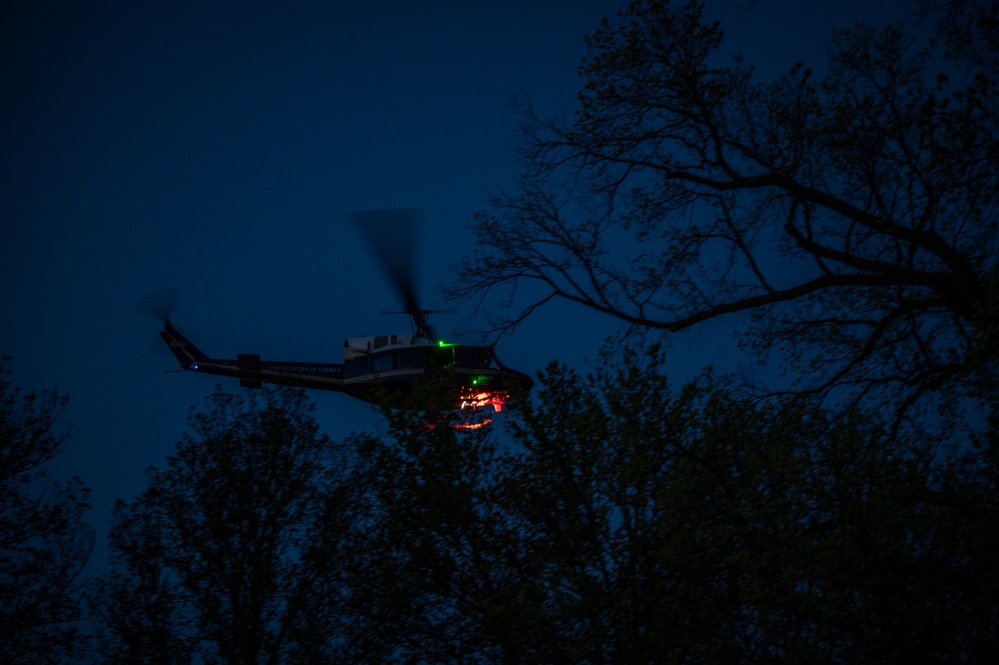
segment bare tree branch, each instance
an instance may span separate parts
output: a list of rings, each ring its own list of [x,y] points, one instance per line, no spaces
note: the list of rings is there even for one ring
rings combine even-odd
[[[589,38],[579,110],[572,119],[542,119],[529,104],[522,104],[524,191],[499,197],[477,223],[478,248],[463,264],[451,297],[483,297],[499,288],[513,295],[518,284],[531,285],[531,304],[523,306],[511,295],[509,316],[491,322],[493,335],[509,329],[551,299],[567,300],[619,319],[631,328],[675,332],[727,316],[753,313],[748,330],[759,350],[778,347],[816,373],[810,387],[825,392],[841,388],[865,395],[892,385],[892,398],[903,410],[927,396],[964,385],[968,374],[992,369],[999,344],[997,197],[999,193],[999,142],[996,138],[997,81],[989,67],[964,59],[950,82],[939,74],[960,51],[919,49],[898,25],[880,29],[862,26],[835,34],[828,73],[820,80],[803,64],[772,81],[755,81],[752,69],[738,59],[729,68],[719,66],[720,29],[702,21],[700,5],[639,2]],[[940,42],[957,43],[960,26],[943,20]],[[962,12],[991,11],[974,0],[962,1]]]

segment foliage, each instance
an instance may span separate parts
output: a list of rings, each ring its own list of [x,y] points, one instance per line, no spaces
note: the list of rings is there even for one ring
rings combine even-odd
[[[328,624],[336,619],[336,594],[318,580],[316,569],[339,556],[335,548],[317,552],[313,546],[321,530],[329,547],[329,525],[322,524],[323,509],[344,472],[328,438],[320,432],[302,390],[265,390],[259,398],[243,398],[218,390],[206,400],[205,410],[189,415],[190,428],[164,469],[149,469],[149,486],[133,503],[117,503],[110,542],[115,570],[104,582],[105,592],[97,607],[105,626],[102,637],[103,654],[108,662],[216,662],[221,663],[316,662],[329,655]]]
[[[103,580],[101,654],[107,662],[567,663],[992,661],[999,657],[999,521],[999,441],[990,433],[965,450],[942,450],[934,443],[894,433],[877,415],[856,410],[836,416],[805,396],[763,400],[737,393],[710,372],[677,390],[664,375],[666,355],[657,346],[631,349],[586,378],[554,362],[541,375],[535,399],[509,405],[506,436],[494,429],[455,431],[433,385],[417,391],[409,405],[394,396],[385,435],[356,435],[336,447],[318,432],[301,391],[266,391],[258,402],[216,391],[165,469],[150,469],[150,487],[131,504],[118,504],[111,539],[116,571]]]
[[[709,321],[733,316],[748,326],[744,342],[759,352],[782,349],[790,369],[810,371],[806,389],[823,394],[843,388],[857,405],[868,397],[890,404],[900,417],[930,398],[955,401],[997,386],[999,251],[996,211],[999,171],[996,59],[997,25],[993,3],[963,0],[926,6],[926,14],[941,18],[936,41],[921,49],[901,25],[877,28],[861,25],[835,33],[822,75],[799,62],[774,80],[762,81],[740,56],[726,64],[718,54],[724,38],[720,26],[703,20],[701,2],[635,1],[615,22],[607,21],[589,38],[578,111],[571,119],[545,118],[524,103],[523,190],[499,197],[477,220],[478,250],[463,265],[451,295],[483,298],[495,289],[534,298],[494,325],[493,333],[509,329],[552,298],[566,299],[622,320],[633,330],[681,331]]]
[[[894,438],[868,414],[834,419],[804,399],[759,403],[739,397],[707,377],[673,394],[652,361],[652,367],[636,364],[585,381],[563,368],[552,367],[545,381],[544,404],[577,404],[567,418],[549,408],[528,411],[523,471],[532,489],[518,501],[542,560],[558,562],[540,588],[558,590],[546,604],[559,610],[542,634],[559,636],[567,660],[575,662],[789,661],[810,662],[869,662],[889,659],[955,661],[979,648],[997,649],[994,627],[996,575],[978,554],[995,549],[994,501],[988,483],[964,482],[969,467],[989,468],[978,458],[947,467],[921,442]],[[984,513],[949,503],[953,495],[994,505]],[[968,537],[955,547],[951,528]],[[948,494],[951,483],[961,483],[961,490]]]
[[[359,469],[366,522],[356,537],[344,582],[350,589],[350,654],[357,662],[572,662],[837,662],[990,660],[998,654],[999,576],[990,562],[997,553],[996,465],[983,450],[945,459],[923,442],[892,437],[870,413],[834,417],[803,398],[761,402],[734,394],[709,375],[676,391],[662,375],[662,355],[655,350],[585,379],[556,364],[543,373],[538,403],[521,404],[512,448],[499,447],[490,435],[416,426],[421,420],[395,423],[392,441],[366,440]]]
[[[349,537],[351,554],[340,581],[349,589],[347,632],[350,662],[369,663],[414,662],[455,663],[498,662],[504,654],[504,639],[518,632],[516,622],[505,623],[491,612],[507,576],[509,561],[496,559],[498,538],[507,537],[498,527],[503,515],[490,494],[503,459],[484,430],[458,432],[450,427],[457,416],[432,405],[453,402],[453,392],[446,379],[419,388],[406,399],[396,394],[383,411],[389,420],[388,437],[364,436],[355,440],[359,459],[350,502],[361,517]]]
[[[0,661],[11,663],[57,662],[78,653],[81,635],[78,622],[83,618],[79,578],[92,546],[92,534],[81,519],[88,508],[88,490],[77,477],[61,484],[49,478],[43,467],[64,448],[69,433],[60,433],[56,427],[69,398],[53,390],[24,394],[9,381],[8,357],[0,365]]]

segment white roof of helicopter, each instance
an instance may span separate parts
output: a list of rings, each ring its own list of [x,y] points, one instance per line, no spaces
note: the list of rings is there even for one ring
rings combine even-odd
[[[373,353],[378,353],[392,349],[416,346],[425,346],[434,344],[431,340],[411,334],[395,334],[389,335],[351,338],[344,341],[344,361],[351,360],[364,357]]]

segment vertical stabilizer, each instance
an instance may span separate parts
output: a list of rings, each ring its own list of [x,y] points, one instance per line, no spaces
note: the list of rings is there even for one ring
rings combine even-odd
[[[173,327],[167,319],[164,328],[160,333],[161,337],[167,345],[170,350],[185,369],[196,369],[198,363],[210,360],[208,356],[201,351]]]

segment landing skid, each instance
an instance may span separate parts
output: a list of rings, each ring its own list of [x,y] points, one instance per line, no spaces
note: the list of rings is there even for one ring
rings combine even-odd
[[[483,406],[473,401],[464,401],[460,410],[462,421],[460,420],[452,424],[451,427],[458,430],[471,430],[480,429],[487,426],[492,423],[491,415],[498,410],[495,406]]]
[[[469,430],[480,429],[492,423],[492,419],[484,416],[481,420],[473,421],[467,418],[464,423],[455,423],[451,425],[452,428],[458,430]]]
[[[456,422],[449,424],[452,429],[465,431],[481,429],[486,427],[492,423],[492,409],[485,409],[478,407],[476,408],[465,408],[460,411],[461,414]],[[429,423],[425,425],[429,429],[435,429],[435,424]]]

